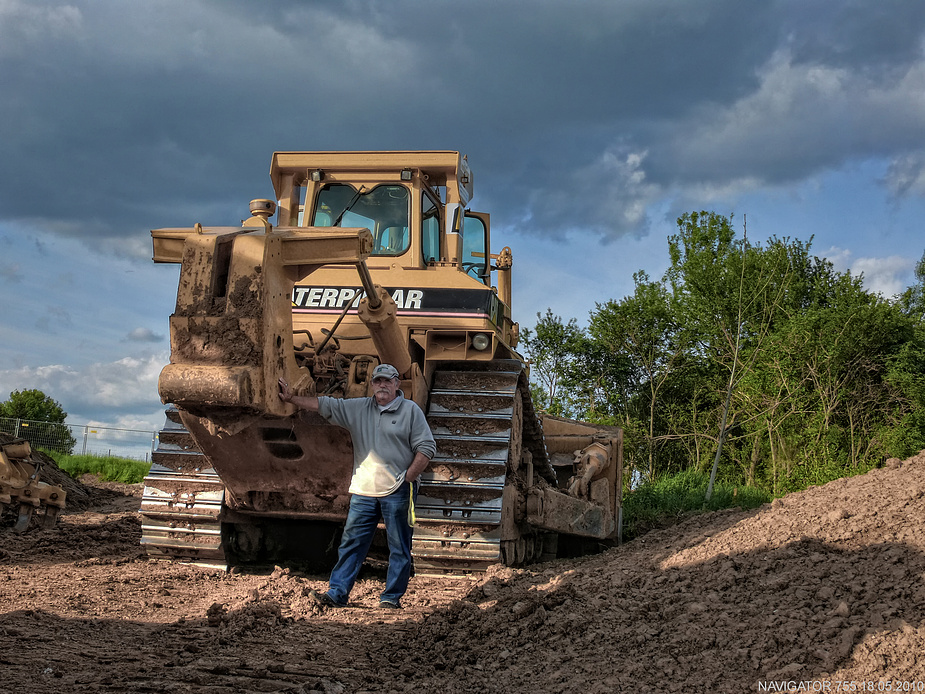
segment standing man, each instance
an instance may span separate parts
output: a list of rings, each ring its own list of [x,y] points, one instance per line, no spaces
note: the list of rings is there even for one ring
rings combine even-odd
[[[436,444],[423,412],[417,404],[404,398],[400,386],[400,376],[394,365],[380,364],[372,373],[373,397],[348,399],[293,395],[284,379],[279,379],[279,398],[309,411],[316,411],[327,421],[345,428],[350,432],[354,450],[354,467],[349,492],[351,497],[348,515],[339,550],[338,560],[329,579],[329,589],[324,595],[312,591],[312,597],[326,607],[344,607],[369,549],[380,517],[384,521],[389,547],[389,560],[385,591],[380,596],[379,607],[397,609],[407,588],[412,567],[411,542],[413,529],[411,516],[418,478],[436,452]]]

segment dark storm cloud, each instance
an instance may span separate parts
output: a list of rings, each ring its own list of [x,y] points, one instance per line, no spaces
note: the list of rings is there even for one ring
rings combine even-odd
[[[141,236],[155,226],[234,223],[247,214],[247,200],[268,195],[267,166],[273,149],[462,149],[477,172],[476,207],[492,210],[497,224],[544,235],[586,231],[605,238],[645,231],[653,204],[673,196],[694,197],[766,183],[793,182],[856,157],[903,155],[921,137],[922,37],[925,12],[914,3],[744,2],[740,0],[603,0],[584,2],[347,3],[275,2],[6,2],[0,5],[0,104],[0,157],[8,165],[0,191],[0,221],[25,221],[59,233],[96,237]]]
[[[874,73],[911,65],[922,58],[922,32],[925,25],[925,4],[906,0],[848,0],[835,4],[823,1],[794,0],[786,5],[792,11],[788,24],[793,32],[794,56],[798,62],[820,63]]]

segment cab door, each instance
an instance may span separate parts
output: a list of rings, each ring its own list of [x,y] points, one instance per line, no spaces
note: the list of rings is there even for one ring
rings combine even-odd
[[[466,211],[462,234],[462,240],[460,258],[461,267],[465,273],[488,286],[491,286],[490,227],[490,214]]]

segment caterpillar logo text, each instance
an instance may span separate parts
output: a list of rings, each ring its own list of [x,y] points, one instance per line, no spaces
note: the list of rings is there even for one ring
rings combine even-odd
[[[356,308],[362,297],[362,291],[358,288],[343,287],[339,288],[329,287],[302,287],[296,286],[293,290],[292,302],[294,307],[311,308],[326,308],[343,309],[349,302],[352,308]],[[416,289],[396,289],[391,291],[391,296],[399,309],[420,309],[424,290]]]
[[[420,315],[474,317],[488,318],[493,323],[499,326],[503,317],[503,307],[496,294],[488,289],[407,288],[386,288],[395,302],[400,315]],[[355,311],[363,295],[359,287],[335,287],[295,286],[292,295],[293,313],[337,313],[349,306],[349,310]]]

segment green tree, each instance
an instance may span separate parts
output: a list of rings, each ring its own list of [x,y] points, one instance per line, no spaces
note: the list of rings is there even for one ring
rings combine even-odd
[[[585,421],[626,427],[625,418],[632,382],[632,364],[625,354],[612,350],[602,342],[594,339],[583,332],[571,343],[572,354],[565,367],[561,381],[562,400],[571,416]]]
[[[11,391],[9,400],[0,403],[0,417],[26,421],[30,426],[20,425],[18,435],[28,440],[35,446],[48,448],[68,454],[72,452],[76,442],[69,429],[64,423],[67,413],[57,401],[36,389]],[[48,423],[46,425],[32,423]]]
[[[773,389],[783,395],[776,421],[767,420],[771,468],[765,482],[777,492],[803,487],[816,476],[819,469],[842,470],[842,474],[874,465],[889,456],[911,454],[909,447],[923,440],[917,404],[922,401],[922,340],[909,316],[899,306],[863,289],[862,278],[836,272],[826,262],[820,261],[809,303],[793,314],[770,338],[769,352],[774,356],[765,362]]]
[[[925,253],[917,263],[914,270],[916,281],[912,286],[906,289],[904,293],[900,296],[900,305],[907,314],[918,321],[925,319]]]
[[[913,337],[904,343],[890,364],[886,379],[902,393],[909,403],[908,411],[903,413],[901,424],[884,434],[884,441],[896,457],[905,458],[925,448],[925,253],[915,266],[915,283],[900,296],[898,304],[913,326]]]
[[[526,329],[520,334],[525,354],[531,365],[531,387],[536,407],[554,415],[568,416],[572,414],[565,399],[561,396],[560,389],[569,372],[570,365],[575,359],[583,333],[574,318],[564,324],[560,317],[553,314],[550,308],[544,316],[537,312],[537,324],[533,330]]]
[[[645,463],[630,460],[651,479],[656,473],[656,446],[663,432],[657,430],[660,415],[659,408],[663,402],[660,391],[680,367],[689,348],[689,335],[672,310],[670,297],[663,284],[651,281],[645,272],[634,273],[635,293],[619,302],[613,301],[598,305],[590,320],[589,331],[592,338],[612,359],[622,354],[627,362],[626,377],[634,394],[633,405],[625,413],[625,425],[632,430],[634,413],[638,417],[639,427],[644,433]],[[645,412],[633,413],[640,406]]]
[[[763,244],[750,242],[744,231],[739,238],[729,219],[713,212],[693,212],[678,218],[678,233],[669,239],[670,266],[659,282],[638,271],[633,295],[597,305],[586,332],[548,311],[525,341],[533,362],[536,397],[550,412],[621,425],[624,429],[626,462],[650,477],[716,463],[720,481],[754,484],[774,493],[783,493],[867,469],[889,457],[905,457],[925,447],[925,255],[916,268],[917,283],[894,302],[864,290],[862,277],[836,271],[831,263],[810,254],[811,242],[772,237]]]

